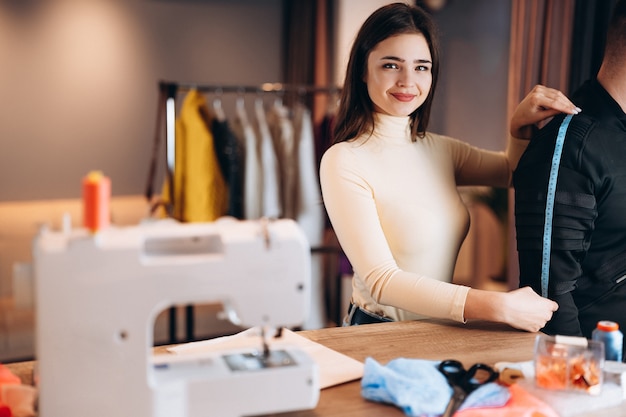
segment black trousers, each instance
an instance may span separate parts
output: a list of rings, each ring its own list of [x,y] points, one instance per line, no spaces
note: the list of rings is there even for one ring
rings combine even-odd
[[[587,338],[591,338],[593,330],[596,328],[598,321],[607,320],[617,322],[621,332],[626,335],[626,280],[613,288],[613,290],[605,294],[593,302],[579,309],[579,321],[583,335]],[[626,343],[624,343],[624,349],[626,349]]]
[[[370,312],[355,305],[351,303],[349,306],[348,315],[345,320],[343,325],[346,326],[359,325],[379,323],[389,322],[393,322],[393,320],[388,318],[383,317]]]

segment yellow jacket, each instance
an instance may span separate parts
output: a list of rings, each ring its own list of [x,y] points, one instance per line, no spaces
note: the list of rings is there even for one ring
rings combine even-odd
[[[175,162],[174,175],[173,215],[176,219],[187,222],[203,222],[215,220],[226,213],[228,201],[228,188],[222,175],[215,151],[213,135],[210,129],[211,120],[204,96],[196,90],[191,90],[185,98],[181,110],[180,115],[176,122]],[[169,202],[169,188],[166,182],[163,194],[164,201]]]

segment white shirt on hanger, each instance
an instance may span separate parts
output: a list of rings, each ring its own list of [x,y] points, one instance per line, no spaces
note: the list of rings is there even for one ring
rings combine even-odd
[[[243,98],[238,98],[236,103],[233,130],[237,136],[241,139],[244,150],[244,184],[243,188],[244,214],[245,219],[257,219],[262,217],[262,173],[260,157],[258,150],[256,134],[253,127],[250,123],[247,115]]]
[[[289,109],[279,102],[275,102],[269,110],[267,119],[273,139],[280,173],[279,178],[282,213],[283,217],[288,218],[295,219],[296,215],[296,210],[295,206],[297,201],[296,190],[298,178],[298,168],[296,150],[296,145],[293,124],[290,115]]]
[[[260,149],[260,154],[261,168],[263,173],[262,178],[262,216],[270,218],[280,218],[282,214],[281,210],[279,188],[278,171],[277,160],[271,135],[267,122],[263,100],[258,97],[255,102],[255,111]]]

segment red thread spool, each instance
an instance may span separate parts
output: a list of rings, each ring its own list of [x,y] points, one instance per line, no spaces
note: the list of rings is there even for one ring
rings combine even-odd
[[[103,175],[102,171],[93,171],[83,178],[82,184],[83,202],[83,226],[93,233],[108,227],[110,219],[110,214],[109,207],[111,191],[111,183],[109,178]]]

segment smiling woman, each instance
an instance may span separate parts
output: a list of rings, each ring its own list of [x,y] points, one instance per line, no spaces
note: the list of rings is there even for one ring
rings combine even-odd
[[[375,112],[396,116],[408,116],[421,106],[429,95],[432,83],[432,61],[427,41],[422,34],[402,34],[382,40],[371,52],[368,59],[366,79],[368,93],[373,103]]]
[[[510,137],[506,152],[496,152],[480,149],[458,140],[427,131],[439,69],[437,31],[430,15],[421,8],[403,3],[393,3],[376,10],[360,28],[351,51],[335,127],[335,143],[323,156],[320,172],[324,203],[340,244],[354,268],[351,307],[344,325],[435,317],[463,322],[472,318],[506,323],[524,330],[537,331],[549,320],[558,305],[525,288],[506,293],[476,290],[450,283],[459,249],[468,232],[469,214],[456,188],[461,185],[509,186],[512,172],[528,141]],[[574,112],[576,108],[556,90],[545,89],[534,93],[520,104],[516,125],[532,124],[546,117],[543,108]]]

